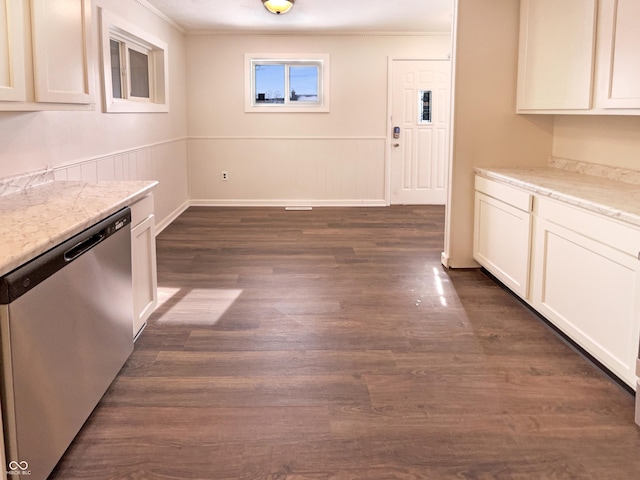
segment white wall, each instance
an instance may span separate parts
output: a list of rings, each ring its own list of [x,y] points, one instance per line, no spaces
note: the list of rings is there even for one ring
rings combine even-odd
[[[385,204],[385,165],[387,114],[388,57],[411,58],[442,58],[450,53],[450,36],[297,35],[196,35],[187,37],[187,73],[190,189],[192,201],[199,204],[237,205],[328,204],[338,205]],[[323,53],[331,55],[331,111],[327,113],[244,113],[244,53]],[[229,171],[229,181],[221,181],[221,171]]]
[[[184,35],[135,0],[97,0],[92,3],[92,60],[97,104],[94,111],[58,111],[18,113],[12,112],[0,112],[0,178],[45,169],[55,169],[57,178],[96,180],[125,179],[153,179],[161,181],[156,193],[156,214],[161,223],[188,202],[186,128],[185,45]],[[102,114],[101,70],[98,63],[99,55],[99,5],[124,18],[169,44],[169,63],[170,114]],[[124,176],[124,170],[115,168],[119,158],[132,159],[128,175]],[[113,168],[105,167],[112,159]]]
[[[552,148],[553,117],[544,115],[515,115],[519,19],[519,2],[514,0],[458,0],[455,29],[457,33],[454,72],[454,105],[450,199],[448,203],[443,263],[460,268],[478,266],[472,257],[473,234],[474,166],[542,166],[547,164]]]
[[[597,164],[636,170],[640,170],[640,116],[594,116],[558,115],[555,119],[553,146],[553,156]]]

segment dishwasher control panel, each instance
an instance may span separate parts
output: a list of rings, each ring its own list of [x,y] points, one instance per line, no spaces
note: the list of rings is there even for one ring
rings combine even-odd
[[[0,278],[0,304],[8,304],[20,297],[51,276],[65,266],[96,246],[115,233],[131,223],[131,215],[130,208],[126,207],[63,242],[21,266],[6,274]]]

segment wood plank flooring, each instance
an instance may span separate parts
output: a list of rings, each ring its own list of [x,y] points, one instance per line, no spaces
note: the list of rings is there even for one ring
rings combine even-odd
[[[281,208],[190,208],[157,238],[160,304],[136,345],[133,354],[55,470],[52,479],[360,480],[461,479],[640,479],[640,429],[634,425],[634,398],[565,344],[531,312],[479,270],[445,271],[439,263],[443,244],[443,206],[373,208],[317,208],[312,211],[286,211]]]

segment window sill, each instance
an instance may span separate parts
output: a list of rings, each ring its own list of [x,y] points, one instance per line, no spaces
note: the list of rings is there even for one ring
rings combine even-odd
[[[112,99],[109,103],[105,104],[106,111],[109,113],[165,113],[169,112],[169,108],[168,104],[163,104],[142,102],[128,101],[129,100]]]
[[[258,105],[248,105],[245,109],[245,113],[330,113],[329,105],[323,105],[303,106],[305,105],[293,106],[288,105],[286,106]]]

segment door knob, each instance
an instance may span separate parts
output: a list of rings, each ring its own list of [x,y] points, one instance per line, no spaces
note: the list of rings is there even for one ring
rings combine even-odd
[[[394,143],[393,146],[395,148],[399,147],[401,145],[398,143]]]

